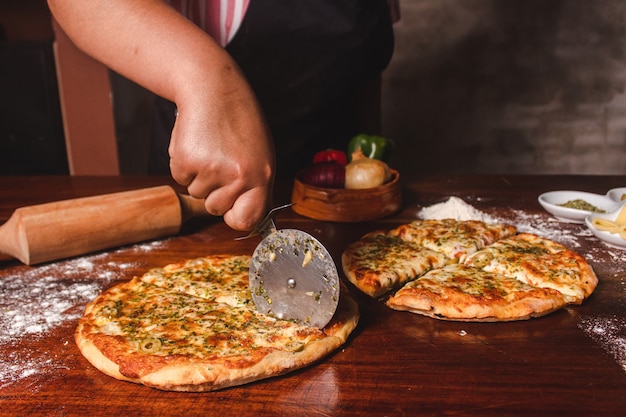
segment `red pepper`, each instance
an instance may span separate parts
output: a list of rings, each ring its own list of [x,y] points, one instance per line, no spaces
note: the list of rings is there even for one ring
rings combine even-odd
[[[347,157],[345,152],[340,150],[332,149],[327,149],[316,153],[313,158],[313,163],[325,162],[334,161],[342,165],[347,165]]]

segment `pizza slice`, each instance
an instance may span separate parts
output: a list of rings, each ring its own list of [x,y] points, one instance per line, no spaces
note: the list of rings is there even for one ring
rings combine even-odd
[[[391,236],[384,232],[377,231],[367,234],[357,241],[349,245],[342,254],[342,265],[344,273],[350,282],[363,292],[373,297],[378,297],[434,268],[439,268],[448,262],[447,258],[442,254],[403,240],[396,236]]]
[[[475,220],[460,221],[453,219],[444,219],[442,220],[416,220],[410,223],[402,225],[390,231],[390,235],[397,236],[402,239],[441,253],[451,259],[461,262],[468,256],[500,239],[516,234],[516,227],[506,224],[493,224]]]
[[[566,302],[559,291],[547,288],[537,288],[516,279],[462,264],[452,264],[440,269],[430,271],[421,277],[408,283],[387,300],[387,306],[395,310],[408,311],[443,320],[468,321],[506,321],[521,320],[544,315],[561,308]]]
[[[465,263],[482,269],[489,272],[497,273],[511,277],[537,287],[556,289],[563,294],[567,303],[572,304],[579,304],[595,290],[598,280],[596,275],[592,268],[581,255],[554,241],[527,233],[521,233],[497,242],[471,256]]]
[[[347,292],[342,293],[337,311],[329,324],[323,329],[313,328],[261,314],[256,310],[249,293],[236,303],[220,302],[221,294],[229,293],[234,282],[236,293],[241,283],[246,281],[249,257],[218,257],[194,260],[151,271],[145,275],[113,287],[102,294],[89,304],[75,331],[75,340],[81,352],[89,362],[104,373],[115,378],[165,390],[180,391],[210,391],[280,375],[316,362],[341,346],[356,327],[359,317],[357,304]],[[203,283],[188,286],[184,282]]]

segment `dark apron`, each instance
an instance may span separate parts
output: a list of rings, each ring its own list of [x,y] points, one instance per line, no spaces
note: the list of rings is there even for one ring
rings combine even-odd
[[[357,109],[360,91],[364,83],[376,78],[388,64],[393,50],[393,34],[386,0],[251,0],[246,15],[238,32],[226,48],[241,67],[257,96],[268,120],[275,144],[279,177],[289,177],[310,163],[314,152],[328,148],[345,149],[350,138],[359,132]],[[173,104],[158,99],[159,125],[155,138],[156,151],[151,159],[154,174],[168,172],[167,148],[174,121]]]

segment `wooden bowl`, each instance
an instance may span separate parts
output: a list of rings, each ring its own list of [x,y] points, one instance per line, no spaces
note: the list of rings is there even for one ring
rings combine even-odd
[[[391,170],[392,174],[391,180],[379,187],[367,189],[338,189],[317,187],[305,184],[296,177],[292,193],[292,209],[300,215],[318,220],[341,222],[358,222],[374,220],[388,216],[400,210],[401,206],[401,190],[399,178],[399,173],[395,170]]]

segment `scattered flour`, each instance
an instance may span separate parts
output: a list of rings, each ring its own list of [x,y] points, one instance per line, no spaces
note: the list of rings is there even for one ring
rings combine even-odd
[[[517,228],[519,232],[530,233],[555,241],[564,245],[571,249],[575,250],[581,246],[579,238],[584,237],[591,237],[592,233],[587,228],[580,225],[565,224],[550,215],[541,213],[530,213],[520,210],[511,210],[510,219],[499,219],[499,221],[507,221],[514,224]]]
[[[586,335],[592,339],[605,350],[612,355],[618,364],[626,371],[626,318],[622,317],[606,317],[584,316],[579,321],[578,326]]]
[[[40,338],[52,330],[70,321],[76,320],[82,316],[85,305],[99,294],[113,281],[124,275],[122,271],[134,265],[126,263],[105,263],[97,262],[108,255],[104,253],[31,267],[19,267],[6,271],[0,271],[0,347],[7,348],[19,345],[23,340]],[[56,369],[67,368],[61,360],[48,351],[30,351],[22,350],[11,350],[11,354],[0,357],[0,389],[32,375],[41,375]],[[144,253],[162,243],[158,241],[153,243],[133,246],[130,250]]]

